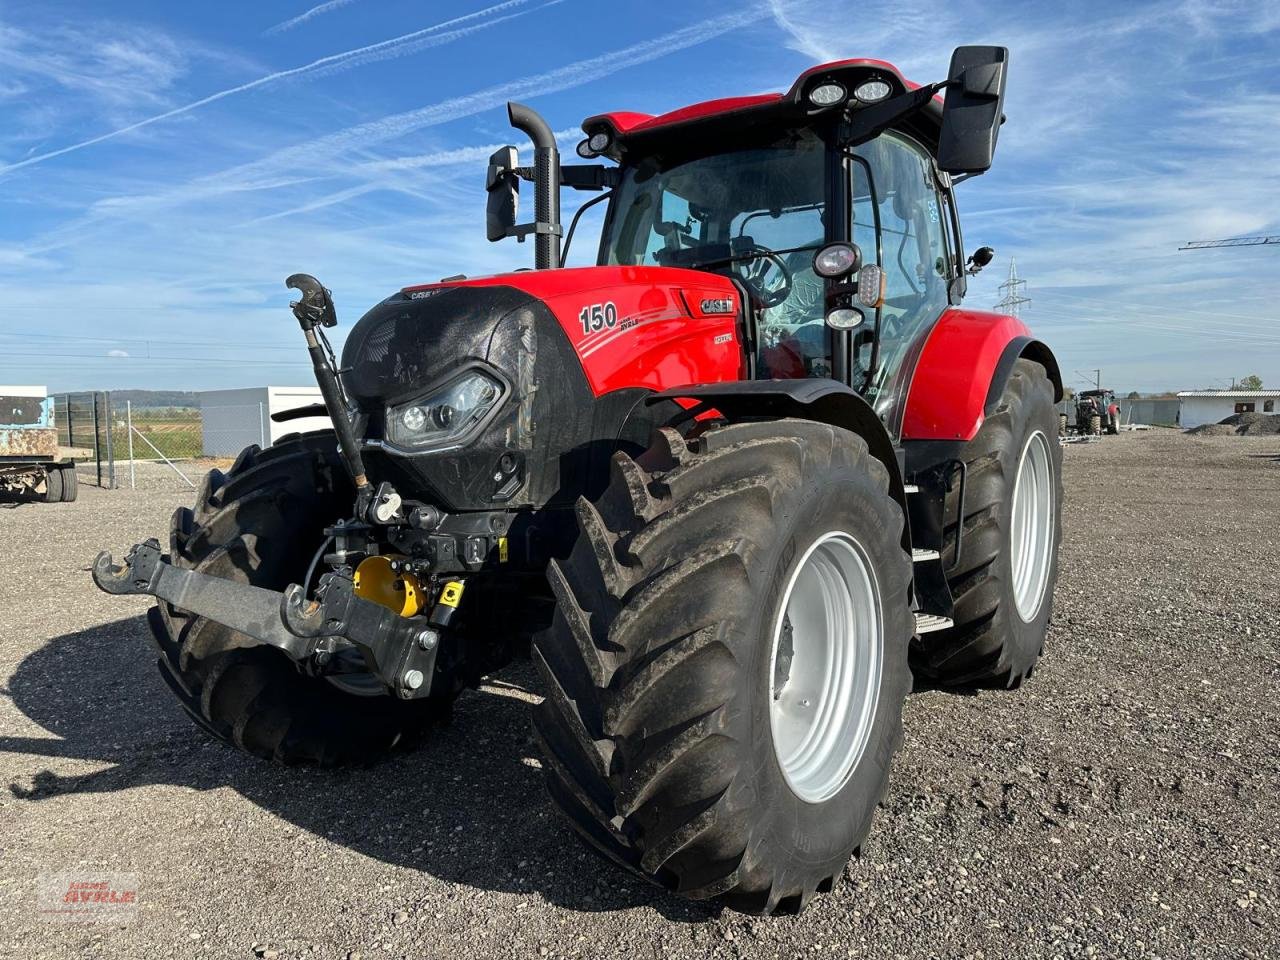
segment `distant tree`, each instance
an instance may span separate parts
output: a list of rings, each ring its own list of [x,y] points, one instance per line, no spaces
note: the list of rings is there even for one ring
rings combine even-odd
[[[1252,374],[1242,378],[1239,382],[1239,388],[1243,390],[1261,390],[1263,387],[1263,381],[1257,374]]]
[[[1064,387],[1064,399],[1070,400],[1074,398],[1075,394],[1075,390],[1071,387]]]
[[[1135,390],[1129,392],[1126,398],[1132,400],[1136,399],[1140,399],[1140,393]]]

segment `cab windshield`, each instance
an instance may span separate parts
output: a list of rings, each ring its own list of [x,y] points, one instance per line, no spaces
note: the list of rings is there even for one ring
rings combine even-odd
[[[663,163],[649,159],[623,169],[602,236],[600,263],[608,265],[648,265],[696,268],[738,277],[749,291],[756,308],[756,378],[783,379],[832,376],[831,339],[825,325],[826,285],[812,270],[814,252],[827,241],[828,149],[823,139],[809,130],[796,130],[771,143]],[[842,152],[849,207],[839,212],[831,236],[854,241],[866,262],[880,265],[886,285],[883,305],[868,315],[849,340],[848,379],[889,423],[895,423],[914,355],[948,302],[948,281],[959,268],[946,231],[946,200],[934,175],[931,155],[922,144],[901,132],[890,131]]]
[[[666,165],[649,160],[624,169],[602,238],[601,263],[608,265],[646,265],[688,267],[738,276],[761,304],[758,377],[830,376],[828,341],[823,322],[824,288],[812,269],[813,253],[825,242],[825,144],[812,131],[794,131],[771,144],[688,159]]]

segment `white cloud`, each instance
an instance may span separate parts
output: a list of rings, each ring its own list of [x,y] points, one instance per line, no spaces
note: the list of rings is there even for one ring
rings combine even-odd
[[[107,351],[106,356],[114,358],[126,358],[130,356],[128,352],[122,349],[111,349]]]

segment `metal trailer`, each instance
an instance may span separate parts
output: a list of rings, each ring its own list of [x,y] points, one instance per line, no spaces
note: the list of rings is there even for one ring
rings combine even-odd
[[[76,499],[78,488],[72,449],[60,446],[54,420],[53,404],[45,386],[0,386],[0,494],[49,502],[68,502]]]

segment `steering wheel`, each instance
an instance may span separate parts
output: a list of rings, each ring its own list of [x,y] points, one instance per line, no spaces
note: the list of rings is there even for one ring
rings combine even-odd
[[[761,304],[767,308],[778,306],[789,297],[792,287],[792,274],[781,257],[770,249],[759,245],[754,245],[747,251],[747,255],[732,267],[733,272],[737,275]],[[769,285],[766,281],[769,276],[775,273],[782,279],[775,285]]]

